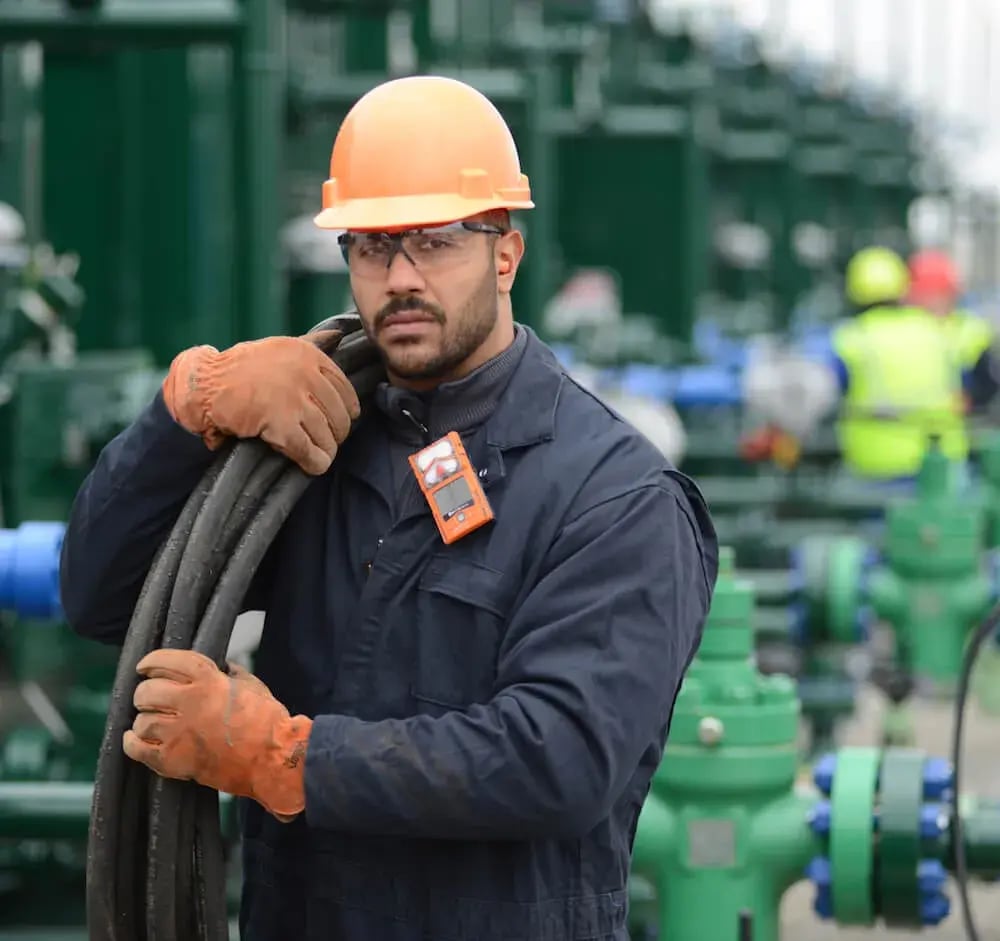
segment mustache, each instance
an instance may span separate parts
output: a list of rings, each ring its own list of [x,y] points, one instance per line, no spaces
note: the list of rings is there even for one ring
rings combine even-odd
[[[400,296],[392,299],[380,309],[374,317],[373,328],[377,331],[383,326],[386,319],[395,314],[410,311],[419,311],[431,317],[438,323],[443,325],[445,321],[444,311],[438,306],[416,297],[406,297]]]

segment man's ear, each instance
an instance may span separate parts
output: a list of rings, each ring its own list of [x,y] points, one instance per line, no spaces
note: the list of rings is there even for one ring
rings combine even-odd
[[[514,283],[518,267],[524,254],[525,246],[523,236],[518,230],[513,229],[496,239],[494,250],[494,257],[498,283],[498,289],[501,294],[509,294]]]

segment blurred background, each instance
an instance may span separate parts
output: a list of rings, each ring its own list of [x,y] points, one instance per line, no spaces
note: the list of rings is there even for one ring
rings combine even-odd
[[[60,617],[57,554],[74,493],[103,446],[145,406],[180,349],[302,331],[353,304],[335,234],[314,228],[334,135],[351,104],[385,78],[422,72],[457,76],[489,95],[512,127],[538,208],[515,219],[529,245],[515,290],[515,316],[550,342],[573,377],[605,398],[702,486],[730,551],[703,648],[681,696],[665,762],[639,826],[631,891],[633,938],[708,941],[931,935],[946,940],[998,937],[1000,856],[1000,654],[988,641],[973,678],[965,778],[953,787],[952,727],[968,638],[1000,595],[1000,445],[995,364],[1000,292],[1000,0],[74,0],[0,0],[0,878],[0,940],[82,941],[84,855],[93,773],[118,652],[74,639]],[[981,934],[951,909],[965,846]],[[242,618],[232,655],[252,661],[260,617]]]

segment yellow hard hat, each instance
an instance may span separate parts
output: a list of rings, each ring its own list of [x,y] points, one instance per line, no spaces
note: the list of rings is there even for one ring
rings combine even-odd
[[[323,185],[323,209],[314,219],[319,228],[330,229],[388,230],[448,223],[494,209],[533,209],[528,178],[523,174],[513,136],[497,108],[477,90],[460,81],[440,76],[413,76],[385,82],[368,92],[353,106],[342,123],[333,146],[329,178]]]
[[[909,274],[906,264],[898,254],[889,249],[875,246],[863,249],[853,256],[847,266],[845,280],[845,291],[849,300],[857,306],[864,307],[883,302],[901,301],[906,295],[909,287]]]

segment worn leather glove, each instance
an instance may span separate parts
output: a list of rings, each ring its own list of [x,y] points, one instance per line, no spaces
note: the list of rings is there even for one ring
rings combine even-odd
[[[319,332],[303,337],[274,337],[240,343],[222,352],[206,345],[186,349],[175,358],[162,387],[165,404],[173,418],[188,431],[200,435],[211,450],[217,448],[228,435],[243,438],[259,437],[298,464],[306,473],[321,474],[329,468],[338,448],[350,432],[351,422],[361,413],[358,398],[347,376],[321,349],[340,333],[332,330]]]
[[[304,765],[313,720],[303,716],[290,717],[288,710],[275,699],[265,684],[238,666],[230,665],[229,673],[220,671],[212,659],[190,650],[160,649],[145,656],[136,668],[145,678],[137,687],[133,702],[140,712],[122,740],[125,753],[163,777],[192,781],[234,795],[252,798],[282,822],[289,822],[304,810]]]

